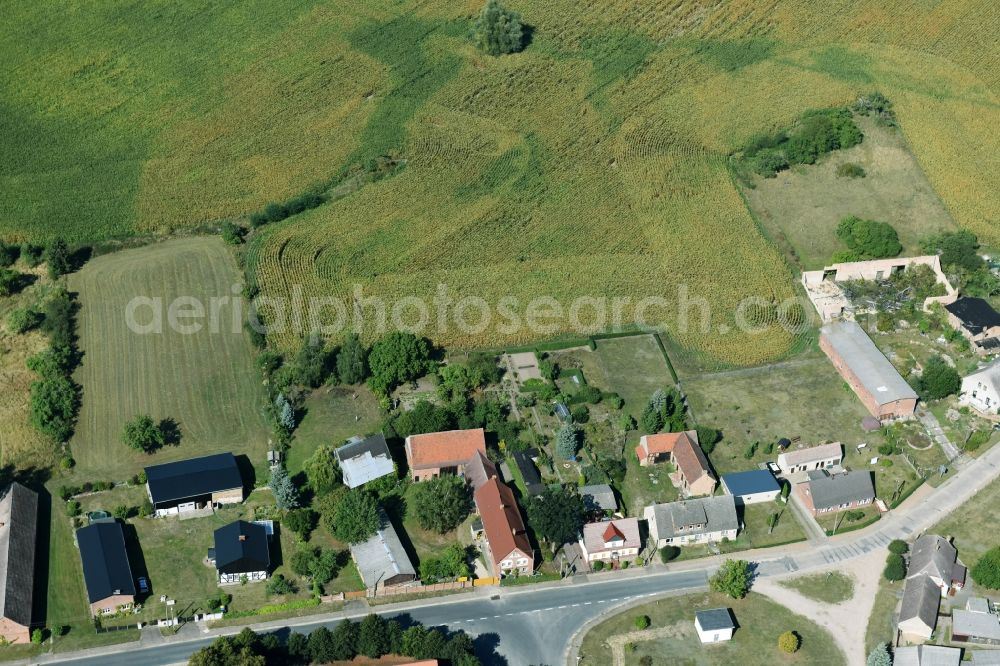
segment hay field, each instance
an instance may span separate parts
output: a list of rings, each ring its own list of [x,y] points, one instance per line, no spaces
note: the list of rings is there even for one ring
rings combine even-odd
[[[0,56],[5,125],[12,166],[0,174],[0,236],[47,235],[57,226],[79,238],[161,230],[239,215],[332,178],[346,166],[388,152],[407,160],[403,173],[266,230],[255,239],[249,256],[265,295],[286,296],[299,283],[307,294],[349,298],[355,282],[369,295],[429,297],[444,282],[456,299],[552,296],[566,303],[581,295],[640,298],[656,295],[676,301],[679,284],[711,304],[711,332],[680,330],[676,304],[656,315],[677,342],[726,363],[745,365],[780,357],[796,344],[795,337],[773,326],[757,336],[732,331],[736,304],[749,295],[776,303],[792,295],[792,272],[781,253],[762,236],[727,172],[727,155],[756,133],[786,125],[807,108],[847,103],[859,94],[878,87],[895,102],[904,138],[954,221],[993,243],[1000,242],[998,164],[1000,8],[984,0],[952,0],[931,4],[917,0],[839,0],[819,6],[807,0],[649,3],[508,0],[534,29],[526,52],[501,58],[481,57],[464,38],[479,0],[395,4],[291,1],[212,7],[191,3],[142,6],[107,3],[98,11],[44,5],[17,7],[0,32],[11,47]],[[536,339],[539,334],[523,326],[504,332],[429,331],[439,344],[493,346]],[[36,155],[24,152],[36,133],[48,137]],[[295,334],[275,338],[282,348],[297,346]],[[755,319],[768,323],[774,314],[765,308]]]
[[[240,280],[235,263],[220,239],[188,238],[97,257],[70,278],[70,288],[79,293],[78,327],[83,361],[74,378],[83,386],[83,401],[76,432],[70,443],[79,471],[84,477],[122,479],[149,464],[225,451],[248,455],[254,464],[263,466],[268,430],[261,412],[265,393],[255,370],[251,346],[242,329],[222,324],[214,334],[207,322],[199,333],[183,334],[171,328],[166,314],[173,298],[189,295],[203,302],[208,313],[210,297],[231,295],[231,286]],[[179,425],[182,437],[179,446],[168,446],[151,455],[131,451],[119,439],[126,420],[145,412],[157,420],[173,417]],[[126,306],[134,296],[163,298],[163,333],[137,334],[126,323]],[[134,316],[139,323],[152,322],[151,308],[140,308]],[[219,322],[228,322],[229,308],[220,308]]]

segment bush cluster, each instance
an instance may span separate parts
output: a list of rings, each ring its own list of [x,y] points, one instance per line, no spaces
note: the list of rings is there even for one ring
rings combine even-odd
[[[854,122],[851,111],[845,108],[806,111],[792,131],[760,135],[751,140],[743,152],[743,158],[755,172],[765,177],[775,177],[777,173],[795,164],[814,164],[820,156],[835,150],[849,148],[862,142],[863,134]]]

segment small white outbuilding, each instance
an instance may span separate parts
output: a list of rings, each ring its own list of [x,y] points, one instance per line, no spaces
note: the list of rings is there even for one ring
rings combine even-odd
[[[695,625],[701,643],[713,643],[731,640],[736,625],[731,612],[729,608],[719,608],[696,612]]]

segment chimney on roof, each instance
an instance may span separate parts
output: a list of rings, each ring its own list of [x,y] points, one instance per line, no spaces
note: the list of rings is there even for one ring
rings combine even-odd
[[[241,542],[245,542],[246,540],[246,535],[240,534],[239,537],[239,541]]]

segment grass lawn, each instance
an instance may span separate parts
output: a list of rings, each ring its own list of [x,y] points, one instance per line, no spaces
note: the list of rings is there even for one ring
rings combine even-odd
[[[646,615],[651,619],[650,628],[644,632],[656,637],[652,640],[634,639],[636,650],[625,652],[626,664],[638,664],[644,656],[651,656],[653,664],[678,664],[693,665],[740,664],[744,666],[773,666],[777,664],[812,664],[830,666],[846,663],[831,635],[811,620],[798,615],[758,594],[751,592],[745,599],[736,600],[714,593],[705,593],[671,597],[632,608],[612,616],[589,631],[584,638],[580,651],[580,664],[605,666],[612,663],[612,653],[606,643],[612,637],[633,632],[635,616]],[[730,607],[739,627],[730,641],[711,645],[703,645],[699,642],[694,625],[695,611],[720,607]],[[787,630],[795,631],[801,638],[801,649],[793,655],[785,655],[777,647],[778,635]]]
[[[737,544],[745,536],[747,540],[747,548],[757,548],[804,540],[806,536],[789,506],[780,502],[766,502],[746,506],[741,509],[745,530],[737,539]],[[768,522],[769,516],[774,513],[779,514],[779,519],[773,531],[769,534]]]
[[[880,576],[874,604],[871,614],[868,619],[865,641],[865,653],[868,654],[877,644],[882,642],[892,644],[895,636],[895,624],[893,616],[903,590],[903,582],[890,582]]]
[[[862,518],[856,521],[851,521],[846,518],[847,511],[834,513],[821,514],[816,519],[819,525],[829,533],[836,527],[838,534],[865,526],[869,524],[879,516],[877,508],[873,505],[869,505],[861,509],[853,509],[851,510],[862,511],[864,515]]]
[[[262,412],[264,391],[254,366],[252,347],[241,326],[232,332],[233,307],[220,307],[217,327],[209,321],[211,299],[232,296],[232,286],[242,279],[229,250],[218,238],[183,238],[97,257],[69,279],[70,288],[79,293],[78,328],[83,359],[75,378],[83,386],[83,403],[76,432],[71,442],[78,478],[123,480],[139,471],[143,466],[224,451],[245,454],[258,469],[264,468],[269,433]],[[181,442],[151,455],[126,449],[120,438],[124,422],[140,414],[148,414],[156,420],[173,418],[180,427]],[[162,298],[162,332],[139,334],[129,329],[124,314],[130,301],[137,297]],[[170,326],[167,311],[172,300],[180,296],[197,298],[207,313],[199,332],[184,335]],[[153,321],[152,307],[143,307],[135,312],[136,322],[143,324]]]
[[[302,470],[306,461],[321,444],[339,445],[352,436],[368,434],[379,430],[381,411],[373,394],[365,386],[353,387],[333,387],[322,387],[311,394],[305,401],[305,415],[296,430],[286,461],[288,470],[293,475]]]
[[[1000,524],[1000,478],[993,481],[959,508],[944,518],[927,532],[952,536],[960,558],[970,569],[980,557],[989,549],[1000,544],[1000,538],[991,527]]]
[[[634,447],[638,440],[637,436],[632,436],[625,448],[626,472],[624,481],[619,489],[623,500],[623,507],[628,516],[641,516],[643,507],[651,504],[676,501],[679,497],[678,492],[671,483],[669,475],[673,469],[672,465],[667,463],[645,467],[640,466],[634,452]]]
[[[745,189],[744,194],[768,234],[804,269],[817,269],[829,264],[833,254],[845,248],[835,234],[837,223],[846,216],[853,215],[890,223],[898,232],[905,256],[918,253],[918,239],[935,232],[955,229],[954,221],[926,178],[900,130],[881,127],[869,118],[856,118],[865,136],[862,143],[850,149],[835,151],[815,165],[795,168],[770,179],[755,177],[753,189]],[[836,176],[836,167],[849,162],[860,164],[866,171],[866,177],[854,179]]]
[[[802,576],[778,582],[783,586],[796,590],[805,597],[828,604],[837,604],[852,598],[854,594],[854,578],[840,572],[831,571],[829,572]]]
[[[443,548],[454,543],[460,542],[459,530],[467,529],[467,523],[463,522],[457,529],[442,534],[422,528],[418,523],[412,500],[417,484],[411,483],[406,486],[403,502],[405,512],[402,524],[397,520],[393,520],[404,546],[409,542],[409,549],[411,556],[415,555],[413,562],[415,568],[419,569],[419,563],[424,558],[437,557]]]

